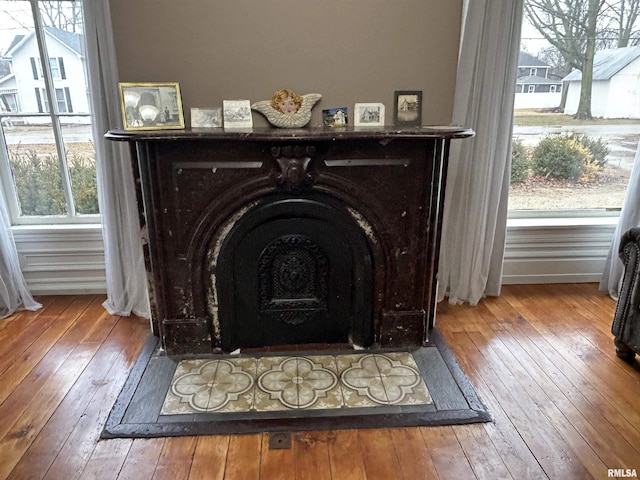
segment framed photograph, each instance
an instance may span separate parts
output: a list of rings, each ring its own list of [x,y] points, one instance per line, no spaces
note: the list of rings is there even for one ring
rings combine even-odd
[[[381,103],[356,103],[354,107],[354,126],[384,126],[385,106]]]
[[[253,128],[250,100],[223,100],[223,114],[224,128]]]
[[[185,127],[179,83],[119,83],[119,87],[123,120],[123,126],[125,130],[148,130],[171,129],[184,129]]]
[[[322,110],[323,118],[323,125],[327,127],[340,127],[348,125],[348,111],[347,107],[337,107],[339,108],[334,108]]]
[[[422,123],[422,91],[396,91],[394,95],[394,126],[420,126]]]
[[[216,108],[191,108],[191,128],[211,128],[222,127],[222,109],[218,107]]]

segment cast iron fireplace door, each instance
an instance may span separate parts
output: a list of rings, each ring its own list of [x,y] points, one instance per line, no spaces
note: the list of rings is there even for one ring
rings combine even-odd
[[[372,342],[372,262],[365,235],[354,221],[319,197],[296,199],[283,198],[256,209],[238,222],[223,246],[220,255],[218,281],[221,288],[220,314],[223,343],[223,349],[229,351],[237,348],[275,345],[347,343],[354,341],[368,347]]]

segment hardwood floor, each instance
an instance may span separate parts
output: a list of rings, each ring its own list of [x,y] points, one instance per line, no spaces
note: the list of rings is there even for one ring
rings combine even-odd
[[[635,469],[640,476],[640,360],[628,365],[616,357],[610,329],[615,303],[592,284],[505,286],[501,297],[485,299],[476,307],[439,304],[437,325],[495,420],[491,423],[442,427],[307,432],[294,434],[291,450],[269,450],[267,434],[98,441],[102,425],[149,330],[147,320],[110,316],[102,309],[100,296],[53,297],[39,298],[45,307],[37,312],[22,312],[0,322],[0,478],[21,479],[269,479],[498,479],[608,479],[608,469]]]

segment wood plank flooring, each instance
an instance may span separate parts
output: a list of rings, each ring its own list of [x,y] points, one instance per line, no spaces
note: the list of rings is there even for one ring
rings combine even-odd
[[[439,304],[437,325],[494,419],[491,423],[441,427],[352,430],[295,433],[290,450],[270,450],[267,434],[97,441],[104,422],[149,331],[148,320],[110,316],[101,308],[101,296],[63,296],[38,298],[45,306],[37,312],[21,312],[0,322],[0,479],[137,479],[331,479],[335,480],[372,479],[608,479],[608,469],[634,469],[640,475],[640,360],[630,365],[616,358],[610,328],[616,303],[591,284],[566,284],[562,285],[505,286],[501,297],[485,299],[476,307]]]

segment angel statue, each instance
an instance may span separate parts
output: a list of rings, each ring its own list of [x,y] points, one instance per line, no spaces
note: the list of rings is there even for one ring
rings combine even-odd
[[[281,128],[300,128],[306,126],[310,120],[312,107],[322,98],[321,94],[313,93],[303,95],[299,95],[288,89],[283,89],[275,92],[271,100],[266,100],[257,102],[251,105],[251,108],[263,114],[272,125]]]

